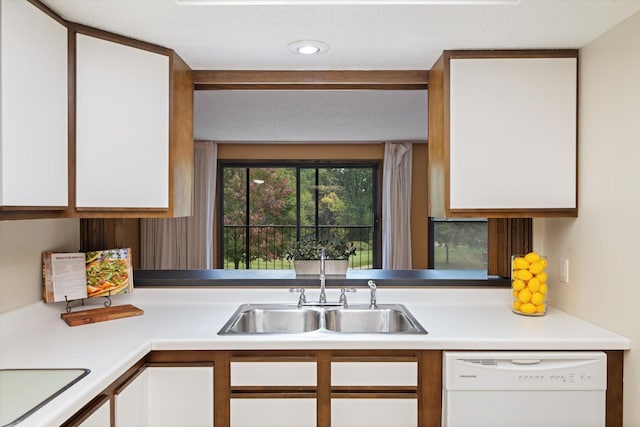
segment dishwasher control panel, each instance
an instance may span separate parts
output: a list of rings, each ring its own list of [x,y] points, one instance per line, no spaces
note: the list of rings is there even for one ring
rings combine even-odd
[[[443,363],[444,378],[443,385],[446,390],[606,390],[606,354],[602,352],[445,352]]]

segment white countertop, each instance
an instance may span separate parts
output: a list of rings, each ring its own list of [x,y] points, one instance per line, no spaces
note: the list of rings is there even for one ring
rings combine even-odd
[[[303,334],[252,336],[218,336],[217,332],[241,303],[296,302],[296,296],[283,289],[139,289],[133,294],[113,297],[114,305],[131,303],[145,311],[141,316],[69,328],[59,317],[65,305],[38,303],[0,315],[0,369],[31,368],[89,368],[91,373],[25,420],[20,426],[36,426],[61,424],[121,375],[125,370],[151,350],[312,349],[424,349],[543,350],[624,350],[630,348],[630,339],[551,307],[544,317],[527,317],[514,314],[510,310],[511,297],[509,289],[378,289],[379,304],[401,303],[405,305],[427,331],[428,335],[406,335],[340,334],[325,332],[315,332]],[[358,293],[349,296],[349,302],[368,302],[368,290],[359,288]],[[337,300],[338,289],[328,289],[328,300]],[[310,301],[317,298],[317,291],[311,288],[307,293]]]

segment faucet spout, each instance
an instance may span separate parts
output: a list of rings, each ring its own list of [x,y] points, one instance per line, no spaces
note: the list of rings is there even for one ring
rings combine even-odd
[[[326,299],[325,286],[325,263],[326,259],[325,248],[321,248],[320,267],[320,290],[319,303],[324,305],[327,301]]]

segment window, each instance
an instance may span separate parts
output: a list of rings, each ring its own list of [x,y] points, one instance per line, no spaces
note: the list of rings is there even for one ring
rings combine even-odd
[[[289,245],[297,240],[335,240],[340,239],[355,245],[357,252],[350,260],[350,268],[365,269],[378,267],[378,239],[376,227],[376,219],[378,210],[377,183],[378,164],[314,164],[305,162],[293,164],[259,164],[253,165],[226,163],[221,164],[221,237],[220,264],[226,269],[293,269],[293,264],[284,258]]]
[[[526,253],[532,250],[532,218],[453,219],[445,219],[429,218],[429,253],[428,268],[443,270],[484,270],[490,276],[510,277],[511,271],[510,259],[512,254],[521,253]]]
[[[488,240],[488,221],[484,219],[443,219],[431,218],[429,230],[430,241],[429,260],[429,268],[441,270],[487,270]]]

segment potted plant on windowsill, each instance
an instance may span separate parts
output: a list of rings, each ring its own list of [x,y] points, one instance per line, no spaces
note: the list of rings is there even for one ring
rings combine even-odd
[[[325,275],[346,275],[349,259],[349,257],[356,254],[356,249],[351,243],[347,243],[341,240],[321,241],[311,239],[298,241],[294,243],[290,246],[285,254],[286,260],[293,260],[296,275],[320,275],[320,261],[322,248],[325,248]]]

